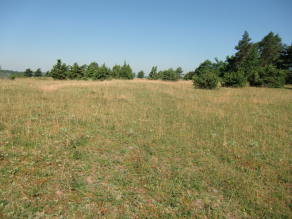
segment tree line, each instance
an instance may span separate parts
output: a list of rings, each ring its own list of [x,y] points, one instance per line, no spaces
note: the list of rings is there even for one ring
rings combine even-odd
[[[271,32],[259,42],[253,43],[246,30],[241,39],[235,47],[236,52],[235,55],[227,56],[225,61],[221,61],[216,58],[214,63],[207,59],[202,63],[193,71],[191,71],[184,75],[181,66],[175,70],[171,68],[161,71],[157,71],[157,66],[153,66],[147,77],[150,80],[159,80],[176,81],[180,79],[189,80],[193,80],[195,88],[213,89],[217,87],[220,81],[222,86],[229,87],[241,87],[246,86],[249,82],[249,86],[281,87],[285,84],[292,84],[292,47],[282,43],[280,36]],[[111,69],[104,64],[100,65],[94,61],[89,65],[84,64],[80,66],[76,62],[72,65],[65,65],[59,58],[51,70],[46,72],[44,76],[53,78],[57,80],[61,80],[70,79],[85,80],[89,79],[93,80],[124,79],[132,79],[136,76],[129,64],[125,63],[121,66],[116,64]],[[25,77],[40,77],[44,75],[39,68],[34,73],[31,69],[27,69],[24,73]],[[145,78],[144,71],[138,71],[137,78]]]
[[[75,80],[73,79],[82,80],[89,80],[87,79],[96,80],[108,80],[113,78],[116,79],[134,79],[136,75],[132,70],[129,64],[125,61],[123,66],[118,65],[114,65],[112,69],[103,64],[100,67],[98,63],[93,62],[89,65],[84,64],[80,66],[76,62],[72,65],[67,65],[61,62],[61,59],[58,59],[57,62],[50,71],[47,71],[44,75],[39,68],[34,72],[29,68],[25,70],[24,75],[26,77],[40,77],[42,76],[51,77],[57,80],[63,80],[68,79]],[[175,70],[171,68],[167,70],[157,72],[157,66],[154,66],[149,74],[148,79],[153,80],[159,80],[157,79],[176,81],[183,78],[181,74],[183,71],[181,67],[179,67]],[[143,70],[142,70],[137,73],[137,78],[145,78],[145,74]]]
[[[209,60],[206,60],[202,63],[193,71],[188,72],[184,77],[185,80],[193,80],[195,88],[213,89],[217,87],[220,81],[222,86],[229,87],[241,87],[245,86],[249,83],[252,86],[271,87],[278,88],[284,86],[284,84],[292,84],[292,46],[287,46],[286,44],[282,44],[282,40],[277,33],[276,36],[272,31],[259,42],[253,43],[247,31],[245,31],[242,38],[234,48],[238,51],[233,56],[227,56],[225,61],[219,61],[216,57],[214,63]]]

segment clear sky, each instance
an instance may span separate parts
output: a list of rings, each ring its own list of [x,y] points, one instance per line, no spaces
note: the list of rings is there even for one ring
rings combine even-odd
[[[58,59],[70,66],[76,61],[79,65],[88,64],[94,61],[100,65],[104,63],[111,68],[114,64],[122,65],[125,60],[129,63],[135,73],[143,69],[147,76],[153,66],[158,66],[158,70],[164,70],[171,67],[175,69],[181,65],[185,73],[195,69],[202,62],[207,59],[213,61],[216,56],[221,60],[237,52],[234,48],[242,37],[243,33],[247,30],[253,42],[259,41],[271,31],[278,33],[283,42],[290,45],[292,41],[292,0],[247,0],[243,1],[235,0],[118,0],[91,1],[87,0],[0,0],[0,64],[3,69],[21,71],[30,68],[35,71],[39,67],[44,72],[51,69]]]

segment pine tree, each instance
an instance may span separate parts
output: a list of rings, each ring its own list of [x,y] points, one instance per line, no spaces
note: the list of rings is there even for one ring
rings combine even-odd
[[[280,54],[276,63],[277,68],[287,70],[292,70],[292,45],[290,46],[284,45],[282,51],[281,49]]]
[[[148,78],[152,80],[156,80],[157,78],[157,66],[153,66],[151,72],[149,74]]]
[[[104,64],[96,70],[94,75],[93,78],[95,80],[105,80],[110,78],[111,76],[111,69],[106,66],[104,62]]]
[[[184,80],[192,80],[192,77],[195,75],[195,71],[192,71],[188,72],[188,73],[184,75]]]
[[[124,79],[133,79],[134,77],[132,70],[129,64],[125,63],[127,62],[125,60],[124,64],[119,71],[119,78]]]
[[[74,66],[70,66],[70,70],[67,73],[67,77],[70,79],[80,79],[84,77],[84,68],[83,66],[79,66],[76,62],[72,65]]]
[[[277,33],[275,36],[273,32],[271,32],[261,40],[259,43],[260,57],[263,61],[264,66],[272,65],[279,55],[279,54],[283,47],[282,42],[282,40]]]
[[[284,45],[283,49],[281,51],[277,61],[276,60],[276,65],[278,69],[282,69],[284,72],[286,76],[286,84],[292,84],[292,45],[290,46]]]
[[[173,81],[177,81],[179,78],[179,76],[176,71],[171,68],[169,68],[169,69],[162,72],[161,80],[162,78],[162,80]]]
[[[247,31],[245,31],[242,37],[242,40],[239,41],[237,46],[235,46],[235,49],[239,51],[235,53],[236,61],[238,66],[241,67],[245,61],[251,51],[253,47],[251,41],[250,43],[251,38],[249,38],[249,35]]]
[[[261,70],[262,66],[262,61],[259,57],[259,54],[257,44],[254,44],[252,49],[249,55],[246,59],[241,69],[244,71],[245,75],[247,78],[248,82],[250,82],[250,85],[253,85],[258,76],[258,72]]]
[[[112,77],[117,79],[118,78],[120,77],[119,70],[120,72],[121,66],[116,64],[115,64],[112,69]]]
[[[67,76],[67,72],[68,68],[64,62],[62,65],[61,60],[62,59],[58,59],[57,62],[57,64],[53,66],[53,68],[50,73],[51,77],[58,80],[62,80],[66,79]]]
[[[181,75],[183,72],[182,67],[178,67],[175,72],[176,72],[176,73],[179,79],[180,77],[181,79]]]
[[[33,71],[29,68],[25,70],[24,75],[26,77],[32,77],[33,73]]]
[[[42,73],[40,69],[41,68],[37,69],[34,73],[34,77],[41,77],[42,75]]]

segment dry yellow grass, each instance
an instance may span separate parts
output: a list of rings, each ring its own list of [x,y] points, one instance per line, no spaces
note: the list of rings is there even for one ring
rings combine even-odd
[[[247,87],[242,89],[221,88],[217,90],[195,90],[189,81],[170,82],[135,79],[130,81],[121,80],[101,81],[59,81],[35,79],[17,79],[13,81],[0,81],[0,165],[0,211],[6,217],[61,217],[80,218],[99,217],[112,218],[131,217],[142,218],[147,216],[152,218],[173,217],[238,218],[244,217],[261,218],[283,218],[291,216],[291,145],[292,97],[290,89],[272,89]]]

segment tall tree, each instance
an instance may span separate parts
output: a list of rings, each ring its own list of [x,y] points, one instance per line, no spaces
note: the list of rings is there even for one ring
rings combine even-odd
[[[34,73],[34,77],[41,77],[42,75],[41,69],[39,67]]]
[[[244,71],[245,75],[247,78],[248,82],[250,82],[250,85],[253,85],[259,76],[258,77],[258,72],[261,71],[262,67],[262,61],[259,57],[258,45],[254,44],[252,49],[249,55],[242,66],[242,70]]]
[[[263,61],[264,66],[272,65],[279,55],[279,54],[283,47],[282,42],[282,40],[277,33],[275,36],[273,32],[270,32],[269,34],[262,39],[263,40],[259,42],[259,46],[260,56]]]
[[[26,77],[32,77],[33,73],[33,71],[29,68],[25,70],[24,75]]]
[[[137,77],[140,78],[144,78],[144,71],[142,69],[140,72],[139,70]]]
[[[251,51],[253,47],[251,46],[254,45],[250,42],[251,38],[249,38],[249,35],[247,31],[245,31],[242,37],[242,40],[239,41],[237,46],[235,46],[235,49],[239,51],[235,53],[236,60],[239,67],[241,67]]]

